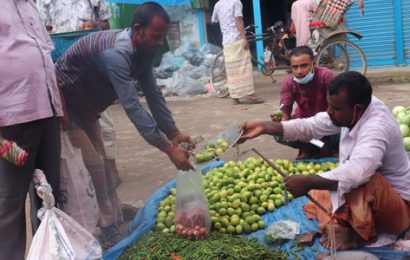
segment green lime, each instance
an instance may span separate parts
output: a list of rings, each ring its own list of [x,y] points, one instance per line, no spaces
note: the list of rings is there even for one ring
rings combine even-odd
[[[163,230],[165,228],[165,224],[163,223],[158,223],[156,226],[157,229],[159,230]]]
[[[261,220],[259,222],[258,220],[258,225],[260,229],[266,228],[265,227],[265,222]]]
[[[266,213],[266,211],[264,207],[258,207],[257,212],[258,214],[262,214],[261,215]]]
[[[247,223],[246,222],[242,224],[243,231],[248,234],[249,233],[253,232],[252,231],[251,226]]]
[[[219,222],[215,222],[214,224],[214,228],[218,230],[220,230],[222,228],[222,224]]]
[[[169,229],[171,233],[173,233],[177,230],[176,229],[175,225],[172,225]]]
[[[230,208],[227,209],[227,214],[230,216],[234,215],[236,213],[235,209],[234,209],[230,207]]]
[[[235,226],[239,224],[240,223],[240,219],[238,215],[233,215],[231,218],[230,224]]]
[[[220,208],[219,211],[219,215],[222,216],[223,216],[227,214],[227,210],[224,208]]]
[[[231,225],[230,224],[227,228],[227,233],[232,234],[235,232],[235,227]]]
[[[236,234],[239,234],[237,235],[242,234],[243,230],[243,229],[242,225],[239,224],[235,226]]]
[[[259,227],[258,223],[253,223],[251,226],[252,231],[254,231],[258,229],[259,229]]]

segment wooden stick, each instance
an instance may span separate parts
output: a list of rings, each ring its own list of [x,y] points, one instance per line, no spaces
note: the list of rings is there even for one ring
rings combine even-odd
[[[264,156],[257,150],[254,148],[250,149],[258,155],[274,169],[284,178],[288,176],[278,167]],[[316,200],[308,194],[304,195],[313,203],[330,217],[332,218],[333,217],[331,213],[323,206]]]

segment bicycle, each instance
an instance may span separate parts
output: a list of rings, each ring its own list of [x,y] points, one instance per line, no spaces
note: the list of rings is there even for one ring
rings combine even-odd
[[[337,74],[355,69],[365,75],[367,68],[367,63],[363,51],[355,44],[349,40],[349,36],[359,39],[363,37],[358,33],[347,29],[333,30],[321,25],[316,25],[311,28],[312,32],[312,45],[315,55],[315,63],[319,66],[326,67],[333,71]],[[278,21],[272,26],[267,29],[268,33],[256,34],[251,31],[256,26],[250,25],[245,28],[247,33],[247,40],[250,46],[253,42],[264,41],[265,49],[265,56],[258,59],[253,55],[251,55],[253,63],[259,65],[263,75],[272,76],[276,69],[289,69],[289,53],[291,49],[287,47],[285,36],[286,32],[282,22]],[[215,89],[214,96],[223,98],[229,95],[226,85],[227,80],[223,52],[217,54],[211,67],[210,76],[210,85]]]

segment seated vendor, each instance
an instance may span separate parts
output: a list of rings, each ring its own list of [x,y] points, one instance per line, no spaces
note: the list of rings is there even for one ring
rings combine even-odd
[[[298,118],[308,118],[320,112],[326,111],[328,104],[326,98],[330,82],[334,77],[333,72],[326,68],[322,67],[315,67],[314,64],[313,52],[308,46],[299,46],[291,51],[290,56],[290,60],[292,73],[285,78],[281,84],[280,99],[282,116],[273,116],[271,120],[275,121],[286,120]],[[294,148],[299,149],[299,153],[296,159],[314,159],[326,157],[334,157],[338,155],[339,140],[340,134],[323,137],[324,146],[320,148],[310,143],[298,141],[294,142],[290,142],[281,137],[275,136],[275,140],[279,143]],[[297,106],[293,114],[291,115],[295,102]]]
[[[372,95],[372,88],[368,80],[361,74],[357,72],[346,72],[336,77],[330,84],[327,99],[329,106],[326,112],[319,113],[312,117],[304,119],[297,119],[280,122],[245,122],[242,127],[244,131],[241,142],[264,134],[275,135],[283,135],[287,140],[292,140],[316,138],[341,133],[339,161],[340,165],[333,170],[313,176],[296,175],[285,178],[285,186],[296,198],[309,193],[315,198],[333,214],[332,219],[311,203],[307,203],[304,207],[305,214],[309,217],[318,219],[322,237],[321,241],[325,247],[330,247],[331,236],[335,237],[336,249],[341,250],[362,247],[375,241],[380,233],[398,235],[410,227],[410,162],[405,151],[399,127],[388,108],[377,98]],[[333,229],[329,228],[333,222]],[[335,236],[331,235],[332,229]]]

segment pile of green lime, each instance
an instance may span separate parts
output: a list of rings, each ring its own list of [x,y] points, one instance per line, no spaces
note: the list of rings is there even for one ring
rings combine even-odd
[[[221,138],[218,138],[215,143],[208,143],[205,147],[204,151],[196,154],[195,159],[197,163],[201,163],[209,161],[213,159],[223,153],[228,149],[229,145],[227,141]]]
[[[204,191],[207,198],[212,222],[212,229],[223,233],[236,234],[250,233],[256,230],[264,228],[265,224],[261,218],[262,215],[268,212],[272,212],[277,208],[285,204],[285,190],[282,177],[276,171],[260,158],[251,157],[245,160],[235,163],[231,161],[226,163],[221,167],[213,169],[203,177],[203,181]],[[305,162],[293,162],[289,160],[272,160],[279,168],[289,176],[297,174],[308,175],[313,175],[333,169],[338,166],[336,163],[328,162],[321,163]],[[171,233],[175,232],[175,227],[174,223],[176,190],[172,188],[168,197],[161,201],[158,213],[157,220],[156,229],[166,233]],[[292,200],[292,195],[288,193],[288,200]]]

